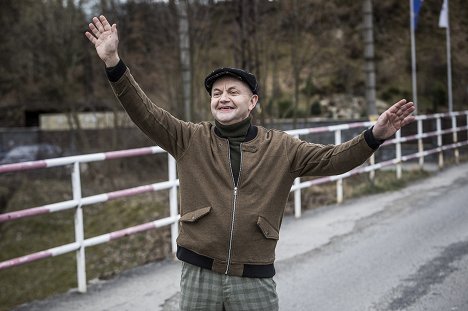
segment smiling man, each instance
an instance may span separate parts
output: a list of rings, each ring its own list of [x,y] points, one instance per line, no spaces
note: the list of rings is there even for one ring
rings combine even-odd
[[[214,126],[211,122],[192,123],[179,120],[152,102],[141,89],[118,54],[118,38],[116,24],[111,26],[104,16],[94,17],[86,36],[94,45],[99,56],[105,63],[108,77],[115,94],[134,122],[147,135],[176,159],[180,184],[180,231],[177,240],[177,256],[183,263],[181,281],[180,310],[278,310],[278,299],[276,291],[274,260],[285,205],[294,179],[303,176],[320,176],[341,174],[361,164],[378,148],[380,144],[403,126],[414,120],[411,114],[414,110],[413,103],[402,100],[395,104],[381,115],[374,126],[349,141],[339,145],[318,145],[299,140],[281,131],[271,130],[252,124],[250,114],[258,102],[258,84],[254,75],[238,68],[219,68],[206,77],[204,86],[211,97],[211,111],[215,121]]]
[[[205,86],[208,92],[211,96],[211,111],[215,120],[225,125],[233,124],[241,121],[247,118],[255,107],[258,101],[257,89],[258,87],[255,76],[242,70],[234,68],[220,68],[211,73],[205,80]]]

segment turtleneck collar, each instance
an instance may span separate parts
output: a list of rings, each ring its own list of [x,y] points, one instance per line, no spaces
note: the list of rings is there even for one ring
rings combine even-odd
[[[251,125],[251,117],[250,114],[247,118],[237,123],[228,125],[224,125],[219,122],[215,120],[215,124],[221,135],[222,136],[229,139],[241,138],[245,138]]]

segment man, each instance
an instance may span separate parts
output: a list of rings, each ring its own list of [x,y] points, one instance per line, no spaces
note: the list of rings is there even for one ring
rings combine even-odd
[[[351,140],[339,145],[320,145],[308,143],[292,137],[282,132],[252,125],[250,115],[258,100],[258,86],[255,76],[243,70],[232,68],[219,68],[205,78],[205,87],[211,97],[211,111],[216,123],[202,122],[197,124],[180,121],[154,104],[139,87],[118,54],[118,38],[116,24],[111,26],[104,16],[94,17],[86,36],[95,46],[98,55],[104,61],[109,80],[117,97],[132,119],[149,137],[173,156],[177,162],[180,184],[180,231],[177,240],[177,257],[183,261],[180,306],[182,310],[279,310],[275,283],[272,278],[275,273],[274,264],[275,250],[284,209],[294,178],[302,176],[317,176],[341,174],[361,164],[378,148],[380,144],[403,126],[414,120],[411,114],[415,109],[412,103],[401,100],[381,115],[374,126]]]

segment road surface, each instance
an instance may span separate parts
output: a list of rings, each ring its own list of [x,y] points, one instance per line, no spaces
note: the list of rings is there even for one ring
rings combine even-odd
[[[301,219],[285,218],[277,251],[277,274],[275,278],[280,299],[280,310],[361,311],[366,310],[387,310],[468,311],[468,164],[462,164],[434,174],[434,176],[395,192],[385,193],[348,201],[341,205],[330,206],[305,212]],[[80,294],[73,290],[66,294],[20,306],[17,310],[177,310],[179,294],[179,284],[180,263],[172,259],[126,271],[110,281],[90,281],[87,294]]]

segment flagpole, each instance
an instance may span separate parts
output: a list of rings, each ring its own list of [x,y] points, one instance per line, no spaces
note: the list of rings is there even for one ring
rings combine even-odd
[[[419,113],[418,112],[417,88],[416,69],[416,57],[415,36],[415,22],[414,17],[415,19],[414,8],[414,4],[413,0],[409,0],[410,4],[410,18],[411,40],[411,47],[412,69],[412,85],[413,97],[413,101],[415,108],[415,114]]]
[[[451,47],[450,32],[449,11],[449,0],[447,0],[446,5],[447,22],[446,33],[446,38],[447,60],[447,72],[448,94],[448,111],[451,112],[453,111],[453,107],[452,88],[452,83],[451,62]]]

